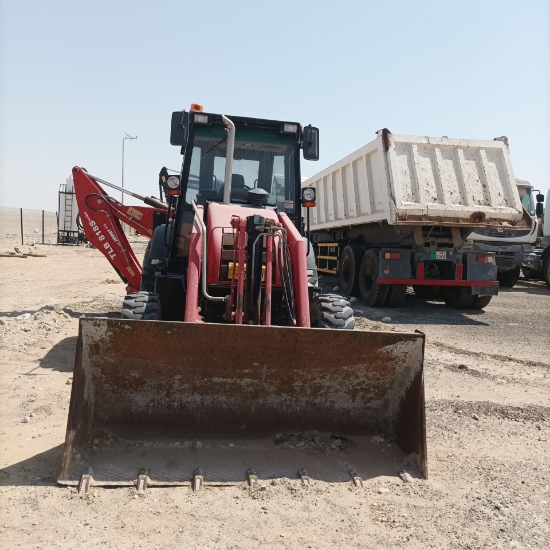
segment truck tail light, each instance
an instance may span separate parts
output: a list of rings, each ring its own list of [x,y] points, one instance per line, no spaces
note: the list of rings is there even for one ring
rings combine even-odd
[[[494,262],[494,258],[491,256],[477,256],[477,262],[480,263],[492,263]]]
[[[399,252],[385,252],[384,255],[384,259],[387,260],[400,260],[401,258],[401,253]]]

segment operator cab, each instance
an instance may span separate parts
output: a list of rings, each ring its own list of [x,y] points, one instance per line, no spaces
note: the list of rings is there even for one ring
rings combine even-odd
[[[299,123],[229,116],[229,120],[235,125],[235,131],[229,202],[238,205],[270,208],[287,214],[297,227],[301,229],[300,149],[303,149],[304,157],[309,160],[319,160],[318,129],[309,126],[304,129]],[[232,147],[227,126],[222,115],[202,112],[202,107],[194,103],[191,112],[176,112],[172,114],[171,144],[181,146],[181,152],[184,157],[181,172],[181,205],[184,210],[191,207],[192,203],[205,206],[212,202],[224,202],[227,172],[226,159],[228,147]]]

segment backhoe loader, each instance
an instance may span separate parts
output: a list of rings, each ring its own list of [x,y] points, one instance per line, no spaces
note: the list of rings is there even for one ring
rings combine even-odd
[[[196,490],[205,485],[224,485],[280,477],[300,478],[305,485],[317,480],[360,483],[363,477],[398,473],[404,455],[427,477],[423,371],[424,336],[420,333],[354,331],[353,309],[343,296],[320,293],[313,251],[308,239],[308,208],[315,206],[315,193],[300,186],[300,151],[306,161],[319,159],[319,129],[297,123],[207,113],[195,103],[190,110],[172,113],[170,144],[181,148],[183,160],[179,176],[161,170],[160,179],[167,202],[129,192],[149,206],[126,206],[109,196],[100,185],[122,189],[77,167],[73,169],[76,197],[88,240],[107,257],[128,288],[120,318],[81,318],[65,446],[59,484],[76,485],[83,494],[92,486],[135,486],[140,492],[151,486],[190,485]],[[126,223],[150,239],[142,266],[134,255],[120,224]],[[391,447],[380,450],[382,437]]]

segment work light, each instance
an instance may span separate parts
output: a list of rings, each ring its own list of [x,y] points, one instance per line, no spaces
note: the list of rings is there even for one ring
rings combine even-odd
[[[166,182],[168,187],[171,189],[175,189],[179,187],[180,183],[179,177],[175,175],[171,175],[173,176],[169,176]]]

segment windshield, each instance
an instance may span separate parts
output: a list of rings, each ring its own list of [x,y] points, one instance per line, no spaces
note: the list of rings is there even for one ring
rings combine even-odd
[[[522,204],[529,214],[534,215],[535,206],[530,188],[518,187],[519,196]]]
[[[233,168],[231,202],[246,202],[249,189],[257,187],[269,192],[266,203],[290,214],[294,212],[295,153],[296,143],[294,135],[283,134],[273,130],[242,128],[236,130]],[[223,126],[196,126],[185,201],[190,204],[193,199],[198,204],[202,204],[206,201],[223,201],[225,180],[225,160],[227,144],[227,135]]]

